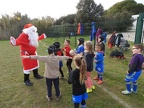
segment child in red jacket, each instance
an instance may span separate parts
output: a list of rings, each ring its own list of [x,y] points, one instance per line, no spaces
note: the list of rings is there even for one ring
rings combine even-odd
[[[64,42],[64,48],[62,49],[65,53],[65,56],[73,57],[70,55],[71,46],[70,48],[70,40],[66,39]],[[69,73],[72,69],[71,65],[72,63],[72,59],[68,59],[66,63],[68,70]]]

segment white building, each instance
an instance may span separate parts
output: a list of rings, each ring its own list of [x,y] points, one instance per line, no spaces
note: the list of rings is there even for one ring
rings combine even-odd
[[[133,23],[133,27],[132,25],[131,30],[135,31],[136,30],[137,18],[139,15],[132,15],[132,17],[135,21]]]
[[[138,17],[140,16],[138,15],[132,15],[132,19],[133,17],[135,21],[133,22],[133,26],[131,28],[132,31],[135,31],[136,30],[137,18]],[[143,32],[144,30],[144,18],[143,20]]]

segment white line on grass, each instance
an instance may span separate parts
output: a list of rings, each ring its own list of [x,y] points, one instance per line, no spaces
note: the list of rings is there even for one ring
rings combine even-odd
[[[125,102],[117,96],[104,87],[101,85],[96,84],[96,82],[94,81],[92,82],[95,84],[105,92],[108,94],[114,99],[120,103],[127,108],[132,108],[129,104]]]

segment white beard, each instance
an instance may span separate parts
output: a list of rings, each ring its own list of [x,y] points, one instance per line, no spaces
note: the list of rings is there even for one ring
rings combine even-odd
[[[38,33],[37,32],[33,33],[35,32],[31,33],[28,34],[30,42],[30,46],[31,45],[35,47],[38,47]]]
[[[28,38],[30,41],[30,43],[29,43],[31,46],[38,47],[38,37],[37,28],[33,26],[29,28],[23,30],[23,32],[29,36],[29,38]]]

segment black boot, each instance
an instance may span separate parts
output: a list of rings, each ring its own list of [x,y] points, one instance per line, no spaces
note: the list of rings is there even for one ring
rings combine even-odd
[[[38,74],[38,69],[37,69],[33,70],[33,72],[34,78],[38,79],[42,79],[43,77],[42,76]]]
[[[24,84],[26,84],[26,86],[32,86],[34,84],[30,82],[29,78],[29,74],[24,74]]]

